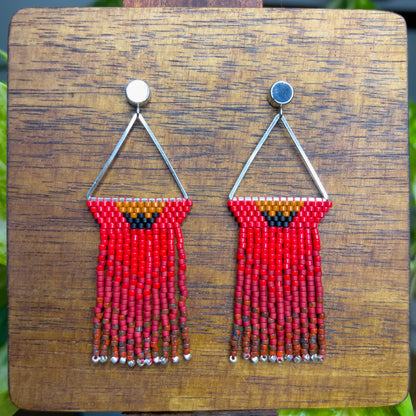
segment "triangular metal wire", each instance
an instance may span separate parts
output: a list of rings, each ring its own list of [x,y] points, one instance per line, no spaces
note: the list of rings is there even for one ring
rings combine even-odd
[[[140,122],[147,132],[160,153],[180,190],[184,198],[189,198],[168,158],[162,148],[140,111],[140,104],[144,104],[148,102],[150,95],[150,91],[148,86],[144,81],[138,80],[133,80],[126,86],[126,93],[129,103],[137,106],[136,112],[132,117],[128,125],[107,161],[92,185],[87,194],[87,201],[91,198],[94,191],[116,156],[120,150],[123,144],[134,125],[137,120]]]
[[[312,178],[323,198],[328,199],[328,195],[324,187],[310,161],[297,139],[283,113],[283,104],[290,102],[293,96],[293,88],[286,82],[282,81],[278,81],[271,87],[269,95],[269,102],[276,107],[280,107],[280,111],[274,118],[261,139],[247,161],[235,183],[229,195],[229,199],[232,199],[240,184],[257,154],[269,136],[271,132],[280,119],[289,134],[298,151],[305,166]]]

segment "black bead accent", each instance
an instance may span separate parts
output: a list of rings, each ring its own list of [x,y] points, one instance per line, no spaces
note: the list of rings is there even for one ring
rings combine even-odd
[[[283,212],[277,212],[275,216],[270,216],[267,211],[263,211],[261,214],[264,216],[270,227],[282,227],[287,228],[296,216],[296,211],[292,211],[288,217],[283,216]]]
[[[157,217],[158,219],[159,213],[154,212],[156,213],[152,213],[152,217],[150,218],[145,218],[145,214],[141,213],[137,214],[137,218],[131,218],[129,213],[123,213],[123,215],[126,219],[128,221],[126,222],[130,224],[131,229],[151,229],[153,224],[156,220]]]

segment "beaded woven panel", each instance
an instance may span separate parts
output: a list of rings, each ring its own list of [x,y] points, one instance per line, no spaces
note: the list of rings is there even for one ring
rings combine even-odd
[[[140,366],[158,363],[166,364],[170,357],[173,363],[179,362],[178,340],[181,336],[183,357],[187,360],[191,359],[190,344],[187,322],[186,299],[188,295],[186,287],[186,258],[180,225],[186,217],[192,206],[192,201],[188,199],[137,200],[133,199],[97,199],[93,198],[86,203],[100,226],[100,239],[97,272],[97,300],[94,321],[93,362],[106,362],[110,354],[112,363],[127,363],[133,367],[137,361]],[[159,353],[160,328],[162,337],[162,349]]]
[[[236,362],[240,337],[242,331],[243,358],[256,362],[261,361],[281,362],[285,359],[293,362],[324,360],[326,351],[321,261],[319,232],[317,226],[333,204],[328,200],[317,198],[233,198],[228,204],[239,225],[239,245],[237,253],[237,278],[235,292],[234,323],[231,347],[230,362]]]

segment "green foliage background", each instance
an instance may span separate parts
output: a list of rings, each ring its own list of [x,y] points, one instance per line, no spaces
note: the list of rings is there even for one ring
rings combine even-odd
[[[12,416],[18,409],[11,403],[8,392],[7,359],[7,278],[6,225],[6,197],[7,175],[6,159],[7,155],[7,86],[4,82],[0,82],[0,416]],[[416,298],[416,104],[409,103],[409,138],[411,215],[411,296]],[[394,416],[409,416],[414,414],[409,394],[406,399],[397,406],[373,408],[359,408],[337,409],[279,410],[279,415],[284,416]],[[369,0],[334,0],[327,6],[333,8],[344,8],[375,9],[374,4]],[[106,6],[117,7],[122,6],[122,0],[98,0],[92,5],[97,8]],[[0,50],[0,58],[7,62],[7,54]]]

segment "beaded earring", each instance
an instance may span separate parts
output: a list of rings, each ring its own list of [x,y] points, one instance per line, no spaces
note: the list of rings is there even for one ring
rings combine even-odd
[[[239,245],[237,251],[237,275],[235,293],[233,333],[231,339],[230,361],[235,364],[240,340],[242,334],[243,357],[257,364],[258,360],[282,363],[285,359],[297,363],[301,361],[323,361],[326,353],[323,295],[319,232],[317,227],[332,205],[320,180],[283,114],[283,106],[292,100],[294,92],[292,86],[288,82],[278,81],[271,87],[268,98],[270,104],[280,109],[242,170],[229,196],[228,206],[239,224]],[[280,119],[289,134],[314,182],[323,198],[277,197],[233,197],[254,158]]]
[[[97,297],[93,321],[94,332],[92,361],[105,363],[110,355],[112,363],[128,364],[132,368],[136,363],[141,366],[156,363],[166,364],[170,357],[173,364],[179,361],[178,348],[179,336],[182,340],[183,358],[188,361],[191,357],[187,320],[186,299],[188,295],[186,287],[186,259],[181,224],[192,207],[192,203],[184,189],[167,157],[140,111],[140,106],[146,104],[150,97],[150,89],[144,81],[134,79],[126,87],[127,100],[137,109],[111,155],[87,194],[87,205],[100,226],[100,239],[98,261],[96,271]],[[181,191],[183,198],[138,199],[134,198],[96,198],[91,196],[115,157],[137,120],[143,126],[153,141],[167,165]],[[162,336],[162,349],[159,355],[159,338],[160,328]]]

